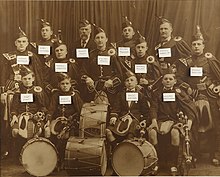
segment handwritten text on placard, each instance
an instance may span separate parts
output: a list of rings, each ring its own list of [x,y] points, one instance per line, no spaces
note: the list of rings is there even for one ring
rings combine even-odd
[[[201,67],[190,67],[190,76],[203,76],[203,68]]]
[[[16,57],[17,61],[17,64],[28,65],[29,65],[29,56],[18,56]]]
[[[135,73],[147,73],[147,64],[135,64]]]
[[[110,56],[98,56],[98,65],[110,65]]]
[[[138,101],[138,93],[136,92],[126,92],[126,101]]]
[[[55,72],[67,72],[67,65],[68,67],[67,63],[55,63]]]
[[[21,94],[20,97],[22,103],[29,102],[33,102],[33,94],[32,93],[29,93],[25,94]]]
[[[59,96],[59,104],[72,104],[71,97],[72,96]]]
[[[164,102],[175,101],[175,93],[163,93],[163,100]]]
[[[171,57],[171,48],[161,48],[159,49],[158,50],[159,54],[159,58],[167,57]]]
[[[118,47],[118,56],[130,56],[130,47]]]
[[[51,46],[45,45],[39,45],[38,48],[38,54],[46,55],[50,55]]]
[[[80,49],[76,49],[76,54],[77,58],[89,58],[88,48],[78,48]]]

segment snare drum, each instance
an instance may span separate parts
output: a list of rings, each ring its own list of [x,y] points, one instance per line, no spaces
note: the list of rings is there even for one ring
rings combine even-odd
[[[46,176],[48,175],[55,169],[57,162],[58,157],[56,148],[55,147],[48,139],[40,137],[41,138],[34,138],[29,140],[23,147],[21,153],[21,162],[26,171],[30,174],[36,176]]]
[[[107,113],[108,109],[108,105],[106,104],[96,104],[94,105],[90,103],[85,103],[82,108],[80,117],[80,121],[79,126],[80,130],[79,134],[81,138],[88,137],[105,137],[106,125]]]
[[[122,176],[133,176],[146,175],[152,172],[152,169],[154,165],[156,165],[157,160],[158,160],[156,151],[152,144],[151,144],[147,141],[141,142],[133,140],[125,140],[117,145],[114,150],[113,152],[112,159],[112,166],[117,175]]]
[[[107,158],[105,146],[104,139],[100,138],[90,138],[86,139],[73,137],[69,137],[66,147],[64,165],[65,169],[70,170],[70,169],[74,170],[85,171],[83,170],[89,171],[93,170],[98,171],[103,175],[105,175],[107,167]]]

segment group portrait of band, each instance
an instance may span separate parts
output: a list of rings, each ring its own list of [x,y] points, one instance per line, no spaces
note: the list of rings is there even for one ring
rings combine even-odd
[[[167,169],[171,175],[185,174],[183,169],[188,169],[199,160],[204,148],[209,154],[209,163],[216,166],[220,166],[220,122],[219,118],[220,108],[220,62],[211,52],[204,52],[206,42],[201,31],[200,26],[196,26],[196,30],[192,37],[191,43],[187,44],[181,36],[172,36],[173,27],[171,22],[167,19],[162,17],[158,18],[159,22],[160,43],[153,48],[148,48],[148,43],[125,15],[122,25],[122,38],[114,42],[108,41],[108,35],[103,28],[84,19],[80,20],[78,28],[80,40],[72,41],[72,45],[69,49],[62,38],[62,31],[54,32],[50,22],[45,19],[40,19],[41,27],[40,32],[42,39],[38,41],[31,41],[21,27],[18,28],[18,33],[15,38],[15,51],[3,53],[1,57],[0,85],[1,91],[1,142],[2,146],[1,159],[4,160],[12,154],[15,159],[19,159],[27,172],[34,176],[46,176],[57,170],[65,170],[72,171],[71,175],[86,174],[93,171],[104,176],[108,167],[113,169],[112,175],[127,176],[149,175],[156,175],[159,169]]]

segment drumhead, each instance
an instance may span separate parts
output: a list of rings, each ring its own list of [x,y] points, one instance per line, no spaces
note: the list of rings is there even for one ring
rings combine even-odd
[[[46,176],[50,174],[55,168],[57,163],[57,153],[55,148],[52,143],[48,140],[43,138],[39,139],[32,139],[27,142],[24,146],[21,153],[21,162],[26,171],[30,174],[36,176]]]
[[[112,157],[112,166],[116,173],[120,176],[137,176],[141,174],[144,168],[144,160],[143,155],[140,149],[134,144],[130,142],[123,142],[116,146],[116,147],[114,150]]]

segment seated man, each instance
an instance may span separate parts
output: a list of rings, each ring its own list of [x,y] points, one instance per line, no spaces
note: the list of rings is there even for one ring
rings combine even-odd
[[[152,144],[158,148],[158,152],[159,162],[163,161],[165,160],[169,162],[171,173],[172,175],[177,173],[177,163],[180,141],[180,131],[175,124],[179,123],[179,119],[178,114],[181,110],[188,118],[188,122],[187,123],[190,131],[192,124],[192,120],[196,118],[197,115],[194,103],[190,99],[186,93],[175,85],[177,81],[176,82],[175,74],[169,72],[163,75],[162,82],[162,87],[157,90],[154,94],[151,101],[150,114],[152,120],[152,124],[150,125],[149,132],[149,139]],[[166,95],[167,96],[173,99],[167,99]]]
[[[54,120],[51,121],[51,134],[52,132],[51,140],[55,145],[57,147],[60,157],[60,165],[64,158],[65,149],[67,141],[70,135],[78,135],[79,131],[78,127],[79,117],[83,103],[81,99],[77,90],[73,90],[71,83],[71,78],[65,73],[59,73],[57,74],[58,82],[58,86],[59,90],[53,94],[51,100],[49,108],[49,113]],[[59,101],[60,100],[60,96],[65,96],[69,97],[70,104],[66,104]]]
[[[55,56],[56,56],[51,62],[49,68],[48,66],[45,73],[46,87],[46,91],[50,93],[51,92],[55,91],[57,88],[58,83],[57,74],[59,72],[66,73],[71,77],[72,81],[73,83],[74,81],[73,87],[77,87],[81,76],[79,67],[77,63],[74,59],[70,58],[68,58],[68,50],[66,44],[65,44],[58,38],[56,43],[54,44],[54,48]],[[65,70],[57,70],[58,66],[57,68],[58,65],[65,68],[63,69]],[[79,88],[76,89],[79,90]]]
[[[109,123],[110,125],[106,131],[107,135],[107,138],[110,142],[113,148],[119,142],[125,139],[132,139],[135,137],[141,136],[140,135],[137,129],[137,125],[142,121],[149,125],[148,123],[150,122],[148,117],[149,107],[149,103],[145,96],[140,92],[140,88],[137,87],[137,79],[134,73],[130,72],[126,72],[126,79],[124,83],[125,84],[125,88],[123,91],[119,92],[112,106],[113,107],[110,114],[110,121]],[[126,98],[128,93],[137,93],[137,98],[135,102],[135,97],[133,101]]]
[[[47,112],[45,105],[45,101],[47,100],[46,95],[43,90],[40,86],[34,86],[33,84],[35,80],[35,76],[33,72],[29,69],[27,67],[23,66],[20,71],[21,77],[21,82],[19,92],[16,92],[12,100],[11,113],[12,120],[11,120],[10,124],[12,128],[12,136],[17,137],[15,141],[16,141],[16,145],[17,153],[20,153],[21,147],[23,146],[27,139],[33,138],[33,136],[39,136],[43,133],[46,138],[50,138],[50,132],[49,123],[47,119],[47,115],[45,115]]]

